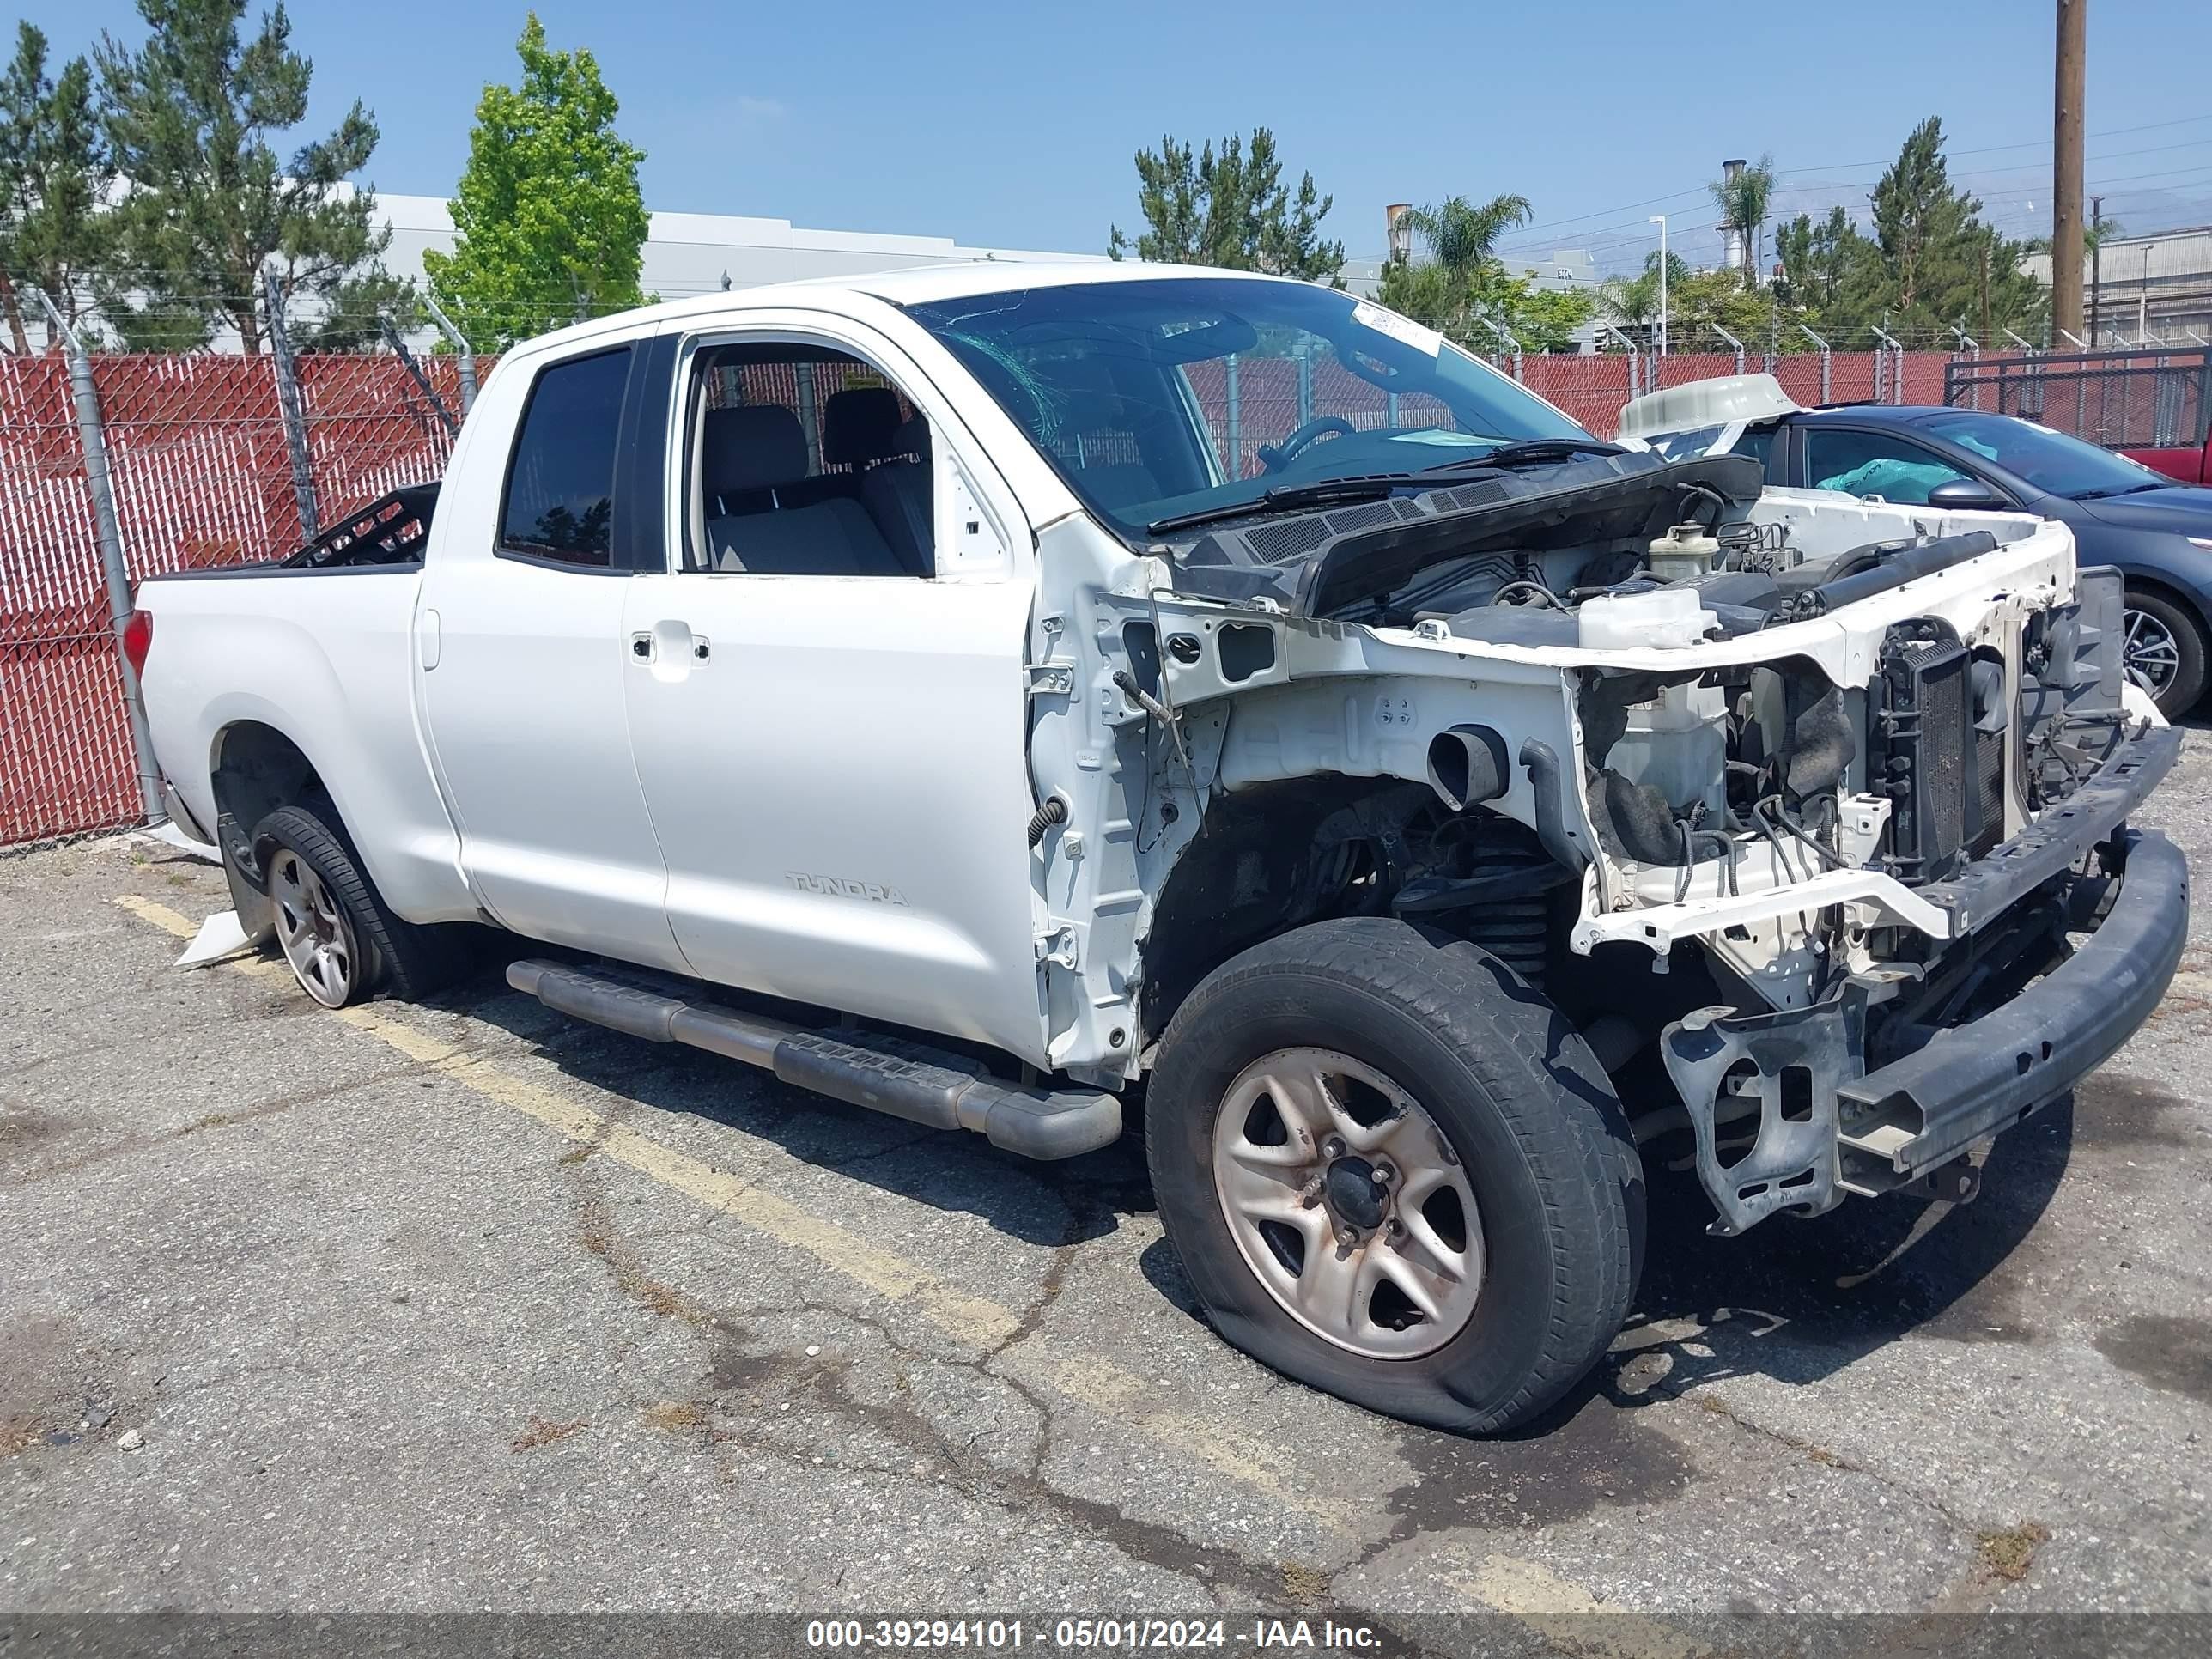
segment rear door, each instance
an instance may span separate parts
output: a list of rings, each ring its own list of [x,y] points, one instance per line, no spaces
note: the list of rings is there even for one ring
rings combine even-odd
[[[441,503],[417,626],[419,685],[441,786],[461,835],[464,867],[480,901],[507,927],[524,935],[680,971],[684,964],[665,915],[665,873],[629,745],[625,605],[641,542],[659,555],[658,477],[641,493],[630,485],[635,453],[623,441],[654,373],[651,342],[579,349],[488,387],[468,434],[514,434],[511,452],[501,457],[464,452]]]
[[[950,408],[903,356],[869,330],[819,320],[686,339],[678,364],[667,569],[627,583],[627,695],[632,745],[667,872],[670,923],[692,970],[718,981],[1042,1056],[1043,1024],[1035,939],[1040,908],[1024,828],[1035,806],[1026,760],[1026,635],[1034,586],[1033,555],[1011,495],[947,425]]]

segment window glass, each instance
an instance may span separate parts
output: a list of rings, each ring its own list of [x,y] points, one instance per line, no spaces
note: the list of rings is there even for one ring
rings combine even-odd
[[[501,517],[501,551],[600,568],[611,564],[611,514],[618,428],[631,351],[624,348],[554,365],[541,372],[532,389],[511,462]]]
[[[929,426],[902,392],[871,364],[835,349],[797,343],[761,343],[715,347],[700,354],[695,378],[695,437],[690,478],[696,534],[686,560],[688,569],[772,575],[927,576],[933,568],[932,467]]]
[[[1809,428],[1805,429],[1809,479],[1813,488],[1840,491],[1856,496],[1877,495],[1892,503],[1924,506],[1933,488],[1968,476],[1920,445],[1888,433]]]
[[[1923,423],[1929,432],[1990,458],[1994,463],[2048,494],[2075,500],[2094,499],[2161,488],[2169,481],[2136,462],[2076,437],[2011,416],[1987,413],[1962,412],[1930,417]]]
[[[1255,502],[1274,484],[1380,472],[1413,471],[1478,457],[1504,441],[1589,434],[1519,386],[1426,329],[1345,292],[1288,281],[1195,277],[1064,285],[963,297],[908,308],[964,363],[1086,503],[1134,538],[1153,520],[1200,509]]]

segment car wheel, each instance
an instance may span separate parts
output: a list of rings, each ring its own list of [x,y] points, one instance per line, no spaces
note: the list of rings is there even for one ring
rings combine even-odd
[[[428,994],[465,971],[471,960],[465,927],[417,927],[388,910],[341,832],[311,806],[291,805],[270,812],[254,830],[252,839],[264,890],[272,907],[277,942],[303,991],[325,1008],[343,1008],[386,989],[409,999]]]
[[[2172,720],[2188,714],[2202,698],[2206,683],[2208,642],[2203,626],[2185,608],[2161,594],[2142,589],[2129,589],[2124,595],[2123,617],[2123,666],[2130,680],[2151,696],[2163,715]]]
[[[1282,1373],[1377,1412],[1452,1431],[1493,1434],[1516,1426],[1553,1404],[1600,1359],[1626,1315],[1640,1263],[1644,1204],[1641,1163],[1606,1074],[1562,1014],[1492,956],[1384,918],[1316,923],[1247,951],[1205,980],[1178,1011],[1161,1042],[1149,1085],[1147,1155],[1164,1228],[1210,1320],[1226,1340]]]

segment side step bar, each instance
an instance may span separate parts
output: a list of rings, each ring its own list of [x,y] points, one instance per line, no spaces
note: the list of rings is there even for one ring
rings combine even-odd
[[[851,1103],[935,1128],[977,1132],[1004,1150],[1042,1161],[1072,1157],[1110,1145],[1123,1133],[1119,1097],[1100,1091],[1024,1087],[991,1077],[977,1061],[899,1038],[861,1030],[813,1031],[769,1018],[696,1004],[580,969],[536,959],[511,963],[507,981],[555,1011],[654,1042],[679,1042],[769,1070],[782,1081]]]

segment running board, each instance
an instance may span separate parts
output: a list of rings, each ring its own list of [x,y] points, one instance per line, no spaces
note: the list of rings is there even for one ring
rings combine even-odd
[[[900,1038],[860,1030],[825,1032],[643,989],[589,970],[528,959],[508,966],[507,982],[550,1008],[647,1041],[679,1042],[769,1070],[783,1082],[927,1127],[979,1133],[1004,1150],[1041,1160],[1066,1158],[1109,1146],[1122,1133],[1121,1102],[1114,1095],[1091,1091],[1025,1088],[991,1077],[977,1061]]]

